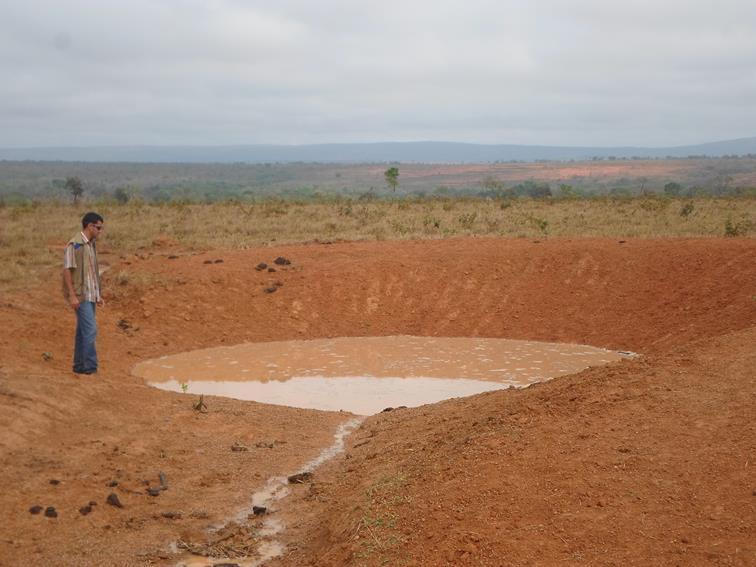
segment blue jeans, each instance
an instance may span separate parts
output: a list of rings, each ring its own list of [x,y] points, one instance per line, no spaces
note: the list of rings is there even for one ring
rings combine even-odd
[[[95,343],[97,332],[97,327],[95,317],[96,305],[94,302],[82,301],[76,311],[77,319],[73,366],[73,371],[77,373],[93,373],[97,371],[98,363]]]

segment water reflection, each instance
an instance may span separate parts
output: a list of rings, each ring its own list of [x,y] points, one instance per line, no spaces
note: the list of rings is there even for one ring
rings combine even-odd
[[[182,353],[140,363],[133,372],[158,388],[182,392],[182,385],[192,394],[210,394],[296,407],[330,410],[343,410],[365,415],[378,412],[386,407],[415,406],[507,387],[520,387],[620,359],[624,354],[590,346],[500,339],[392,336],[325,339],[245,344]]]

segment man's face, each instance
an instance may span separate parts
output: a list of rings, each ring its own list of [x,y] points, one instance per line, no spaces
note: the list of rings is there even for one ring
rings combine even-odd
[[[97,238],[104,229],[103,222],[99,221],[95,223],[89,223],[86,228],[87,232],[87,237],[89,240],[93,240]]]

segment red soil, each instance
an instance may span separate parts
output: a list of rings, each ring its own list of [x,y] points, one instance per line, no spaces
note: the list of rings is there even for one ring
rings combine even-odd
[[[650,240],[551,240],[460,239],[440,241],[307,245],[191,255],[160,247],[131,258],[110,258],[112,275],[122,269],[152,274],[153,282],[144,288],[108,282],[113,299],[99,313],[102,372],[96,377],[76,378],[68,371],[74,321],[60,298],[57,278],[23,295],[5,295],[0,303],[0,419],[1,481],[0,564],[131,565],[170,562],[167,545],[175,539],[201,540],[204,528],[234,514],[269,476],[294,471],[325,445],[344,415],[209,398],[207,414],[193,412],[189,398],[152,390],[128,374],[132,365],[142,359],[194,348],[243,342],[336,336],[393,335],[482,336],[576,342],[639,352],[645,356],[518,391],[504,391],[371,417],[351,438],[348,453],[315,473],[315,482],[284,503],[290,554],[278,562],[290,565],[489,565],[578,563],[619,564],[754,564],[756,483],[753,475],[756,354],[756,242],[748,239]],[[280,255],[290,258],[293,264],[272,273],[254,271],[254,265]],[[155,498],[145,494],[143,480],[155,485],[158,470],[166,473],[171,488]],[[57,506],[57,520],[28,514],[33,504]],[[103,500],[113,490],[126,508],[108,507]],[[98,501],[95,511],[83,517],[76,510],[90,500]],[[284,284],[272,295],[262,290],[276,280]],[[235,440],[251,447],[247,452],[230,451]],[[255,448],[257,441],[278,441],[273,448]]]

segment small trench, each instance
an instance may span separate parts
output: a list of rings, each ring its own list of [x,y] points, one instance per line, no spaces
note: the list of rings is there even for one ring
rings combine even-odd
[[[334,443],[321,451],[318,456],[304,465],[299,471],[288,476],[276,476],[269,478],[263,487],[252,495],[249,506],[239,511],[234,518],[224,524],[213,529],[207,544],[194,545],[179,541],[171,546],[171,552],[181,555],[176,563],[177,567],[205,567],[222,565],[244,567],[257,567],[284,553],[286,547],[276,538],[286,529],[284,524],[275,513],[279,511],[278,503],[289,494],[290,479],[305,478],[313,473],[317,468],[343,451],[346,437],[363,421],[365,417],[355,417],[341,424],[334,435]],[[262,520],[254,525],[250,525],[250,519],[258,517],[258,513]]]

